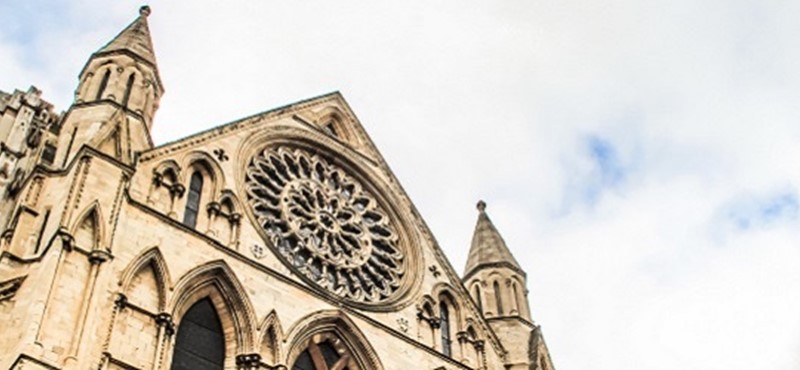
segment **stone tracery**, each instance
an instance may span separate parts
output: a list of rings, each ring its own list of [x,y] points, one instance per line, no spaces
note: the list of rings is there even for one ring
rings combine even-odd
[[[298,148],[279,147],[265,149],[253,156],[246,170],[246,185],[247,199],[260,226],[281,257],[304,276],[337,296],[358,302],[373,303],[384,301],[400,288],[405,269],[405,259],[394,224],[377,200],[354,178],[339,167],[329,163],[319,156]]]

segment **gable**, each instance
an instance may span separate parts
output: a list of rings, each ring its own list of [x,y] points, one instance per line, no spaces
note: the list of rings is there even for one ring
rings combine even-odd
[[[190,188],[191,169],[200,153],[215,171],[204,183],[214,190],[203,198],[200,210],[208,210],[208,216],[197,223],[195,230],[277,271],[281,271],[333,301],[342,302],[353,308],[387,315],[376,317],[395,328],[399,319],[414,321],[425,298],[437,302],[445,296],[456,311],[453,334],[466,330],[467,322],[501,354],[503,349],[482,317],[411,201],[340,94],[334,93],[265,112],[158,147],[142,154],[130,193],[143,203],[162,188]],[[187,196],[176,197],[174,206],[153,207],[173,210],[171,217],[181,221]],[[180,174],[174,184],[153,181],[165,169]],[[236,204],[223,207],[224,194],[233,195]],[[418,321],[399,328],[409,336],[416,332],[406,326],[422,324]]]

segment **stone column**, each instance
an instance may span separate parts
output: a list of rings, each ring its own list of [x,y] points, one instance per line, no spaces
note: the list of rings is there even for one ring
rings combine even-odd
[[[214,229],[214,224],[216,220],[220,213],[221,207],[220,203],[216,202],[217,201],[213,201],[208,203],[207,207],[208,217],[208,221],[206,234],[210,236],[216,236],[216,232]]]
[[[177,183],[172,185],[169,189],[170,193],[170,204],[169,211],[168,215],[172,218],[176,218],[177,214],[175,210],[176,201],[182,197],[185,192],[185,187],[181,184]]]
[[[71,360],[77,362],[81,343],[83,343],[83,336],[89,311],[94,294],[95,287],[99,273],[99,268],[101,264],[107,261],[111,258],[110,253],[103,249],[96,249],[89,252],[88,258],[90,263],[90,267],[89,276],[84,287],[79,311],[79,317],[75,324],[76,326],[70,345],[69,357],[67,359],[67,363]]]
[[[155,357],[153,363],[153,369],[160,369],[164,358],[163,354],[167,344],[175,332],[175,326],[170,313],[163,312],[156,315],[155,319],[157,327]]]
[[[231,234],[230,247],[234,249],[234,250],[238,250],[240,235],[240,229],[242,215],[239,213],[233,213],[229,216],[229,220],[231,224]]]

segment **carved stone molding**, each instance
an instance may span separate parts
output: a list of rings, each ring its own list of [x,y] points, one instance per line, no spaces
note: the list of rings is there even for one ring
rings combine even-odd
[[[257,353],[252,353],[250,354],[241,354],[236,356],[236,365],[238,370],[257,370],[261,368],[261,355]]]
[[[88,258],[91,264],[99,265],[107,261],[111,258],[111,254],[107,251],[103,249],[96,249],[89,252]]]
[[[67,251],[72,251],[74,247],[74,238],[67,230],[67,229],[62,227],[58,230],[57,234],[61,241],[63,249]]]
[[[126,295],[122,293],[118,293],[117,297],[114,302],[115,306],[118,310],[122,310],[123,309],[127,306],[128,300]]]
[[[169,190],[172,196],[177,199],[177,198],[181,198],[184,194],[186,189],[184,188],[186,187],[181,184],[177,183],[170,186]]]
[[[219,202],[213,201],[208,203],[207,207],[207,211],[210,215],[214,215],[215,216],[220,214],[221,206]]]
[[[163,327],[165,332],[167,336],[172,336],[175,332],[175,325],[170,314],[165,312],[163,312],[156,315],[155,320],[158,327]],[[238,362],[238,357],[237,360]]]

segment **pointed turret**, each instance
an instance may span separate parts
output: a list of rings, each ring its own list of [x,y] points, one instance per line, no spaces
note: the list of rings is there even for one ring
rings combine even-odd
[[[479,213],[464,274],[466,278],[476,269],[480,267],[491,266],[499,266],[504,265],[512,269],[522,272],[521,267],[509,250],[505,242],[488,216],[486,212],[486,203],[480,200],[477,205]]]
[[[138,17],[109,42],[90,57],[80,75],[80,82],[75,94],[75,101],[65,117],[63,134],[70,137],[60,140],[57,161],[58,165],[65,165],[83,145],[91,146],[124,163],[132,163],[137,153],[153,147],[150,134],[153,118],[164,90],[158,71],[147,19],[151,12],[149,6],[142,6]]]
[[[512,254],[498,231],[486,213],[486,202],[480,201],[477,206],[479,213],[464,274],[462,281],[471,294],[480,310],[509,352],[506,359],[506,369],[529,369],[532,363],[529,349],[519,343],[529,343],[535,325],[532,321],[527,298],[526,274]]]

